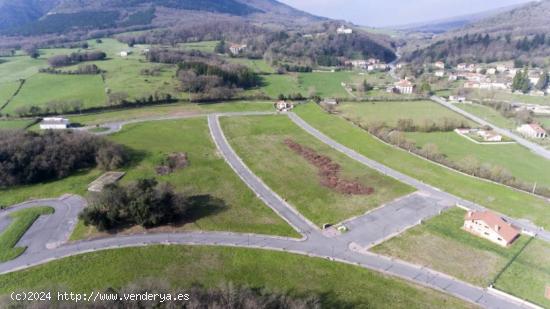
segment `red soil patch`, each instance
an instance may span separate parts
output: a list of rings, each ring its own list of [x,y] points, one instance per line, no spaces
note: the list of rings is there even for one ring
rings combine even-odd
[[[320,155],[314,150],[299,144],[290,139],[286,139],[284,142],[288,147],[296,153],[304,158],[310,163],[317,167],[319,171],[320,181],[321,185],[329,188],[339,193],[353,195],[369,195],[373,193],[375,189],[366,186],[357,181],[352,181],[340,178],[341,165],[333,162],[329,157]]]

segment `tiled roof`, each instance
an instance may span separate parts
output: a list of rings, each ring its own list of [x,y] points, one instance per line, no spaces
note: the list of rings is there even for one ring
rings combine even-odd
[[[505,241],[510,242],[514,240],[518,236],[520,231],[502,218],[494,213],[489,211],[485,211],[483,212],[468,212],[466,215],[465,220],[482,221],[488,225],[490,229],[491,229],[501,236]]]

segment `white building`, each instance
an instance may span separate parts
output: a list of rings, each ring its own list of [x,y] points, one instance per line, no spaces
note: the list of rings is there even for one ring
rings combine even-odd
[[[466,101],[466,97],[462,96],[451,96],[453,95],[449,96],[449,101],[455,103],[465,103]]]
[[[281,100],[275,103],[275,107],[278,112],[286,112],[290,111],[294,108],[294,104],[290,102],[288,102],[284,100]]]
[[[394,88],[398,93],[405,94],[412,94],[414,90],[414,86],[413,83],[408,80],[404,79],[406,80],[400,80],[399,82],[395,83],[395,87]]]
[[[229,48],[230,52],[234,55],[238,55],[242,52],[247,48],[247,45],[241,44],[231,44]]]
[[[445,71],[443,70],[437,70],[439,71],[435,71],[434,75],[437,77],[444,77],[445,75]]]
[[[354,31],[350,28],[347,28],[343,25],[338,28],[337,29],[337,34],[352,34],[353,32]]]
[[[40,129],[43,130],[49,130],[47,129],[56,130],[61,130],[69,128],[70,124],[70,122],[68,119],[59,117],[46,117],[48,118],[43,118],[39,125]]]
[[[131,51],[121,51],[120,54],[121,57],[128,57],[131,53]]]
[[[439,69],[445,69],[445,63],[441,61],[438,61],[434,63],[434,67],[435,67]]]
[[[466,214],[463,229],[477,236],[487,239],[492,242],[504,247],[508,246],[514,242],[520,235],[520,231],[504,219],[497,215],[489,211],[477,212],[470,211]]]
[[[495,68],[488,68],[486,71],[487,74],[490,75],[495,75],[497,73],[497,69]]]
[[[547,132],[538,124],[533,123],[531,124],[525,124],[517,128],[517,131],[527,137],[537,139],[543,139],[547,137]]]
[[[503,138],[502,135],[496,133],[492,131],[480,130],[476,133],[485,141],[490,142],[501,142]]]

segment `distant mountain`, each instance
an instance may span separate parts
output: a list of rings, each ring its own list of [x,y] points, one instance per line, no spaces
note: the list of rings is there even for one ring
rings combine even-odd
[[[218,15],[245,18],[259,21],[278,22],[301,22],[306,23],[322,19],[298,10],[274,0],[125,0],[0,0],[0,33],[7,35],[18,35],[29,36],[101,29],[115,29],[162,25],[182,23],[187,21],[186,17],[190,16],[194,19],[200,19],[200,14],[207,15],[212,18]]]
[[[514,9],[523,6],[521,5],[512,5],[478,13],[458,16],[449,18],[441,19],[426,22],[388,27],[395,30],[403,31],[408,33],[412,32],[416,32],[438,34],[462,28],[487,18],[495,16],[501,13],[507,12]]]
[[[452,64],[465,61],[480,62],[490,62],[508,60],[518,60],[524,63],[532,63],[543,66],[546,62],[546,58],[550,56],[550,25],[549,21],[550,11],[550,0],[543,0],[527,4],[472,23],[466,26],[435,36],[426,42],[415,42],[404,54],[404,60],[419,64],[443,59]]]

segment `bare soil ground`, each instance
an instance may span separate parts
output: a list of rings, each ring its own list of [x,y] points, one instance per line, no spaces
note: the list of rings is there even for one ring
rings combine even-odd
[[[310,163],[317,167],[319,171],[320,181],[322,185],[342,194],[355,195],[369,195],[374,193],[374,188],[366,186],[355,180],[348,180],[340,178],[341,165],[333,162],[331,158],[318,154],[315,150],[301,145],[290,139],[286,139],[284,142],[288,147],[296,153],[304,158]]]

